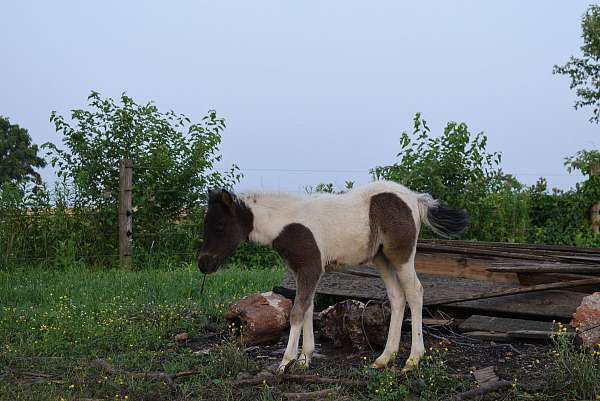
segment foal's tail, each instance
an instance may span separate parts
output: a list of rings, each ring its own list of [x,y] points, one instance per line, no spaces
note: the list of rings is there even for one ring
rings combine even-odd
[[[441,201],[434,199],[430,194],[418,194],[418,200],[419,212],[421,217],[421,221],[431,228],[436,233],[445,237],[459,235],[465,232],[469,225],[470,219],[469,215],[466,210],[453,208],[447,206]]]

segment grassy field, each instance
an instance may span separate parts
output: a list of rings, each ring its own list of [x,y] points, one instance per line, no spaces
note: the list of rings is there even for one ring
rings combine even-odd
[[[192,338],[209,326],[225,327],[220,317],[227,306],[246,294],[268,290],[281,279],[282,270],[247,270],[232,268],[220,271],[206,279],[204,294],[200,295],[201,275],[193,266],[173,270],[147,270],[135,272],[122,270],[72,270],[60,271],[20,270],[0,271],[0,400],[72,400],[81,399],[164,400],[173,399],[172,389],[158,381],[128,374],[110,375],[89,365],[95,358],[103,358],[122,369],[139,372],[152,371],[178,372],[184,370],[206,368],[204,372],[186,379],[178,396],[183,399],[209,398],[205,391],[207,383],[228,373],[215,371],[216,361],[202,361],[188,349],[174,347],[174,335],[186,331]],[[226,343],[221,351],[228,352]]]
[[[312,391],[322,389],[317,385],[281,385],[276,388],[267,386],[234,389],[228,384],[242,372],[253,374],[263,368],[266,360],[249,356],[227,332],[227,326],[222,317],[225,309],[244,295],[268,290],[281,281],[282,268],[249,270],[234,266],[207,277],[204,292],[200,294],[202,276],[193,265],[175,269],[149,269],[140,271],[75,269],[60,271],[28,270],[14,269],[0,272],[0,401],[17,400],[221,400],[280,400],[282,391]],[[367,384],[361,388],[337,387],[333,400],[427,400],[446,399],[449,395],[471,388],[474,384],[467,372],[457,376],[457,361],[472,352],[426,337],[428,351],[418,371],[405,375],[398,367],[407,356],[408,348],[404,347],[396,366],[384,371],[374,371],[366,368],[377,352],[352,355],[341,353],[316,360],[308,373],[357,380]],[[562,337],[551,351],[558,363],[549,365],[547,373],[560,388],[560,392],[532,394],[515,388],[494,399],[517,400],[574,399],[594,398],[600,389],[600,349],[595,354],[581,353]],[[177,346],[174,336],[185,331],[191,339],[218,334],[218,339],[212,339],[210,352],[197,352],[198,346]],[[178,373],[192,370],[194,374],[178,380],[176,387],[148,376],[148,372]],[[464,363],[489,363],[486,349],[482,348]],[[100,358],[118,370],[111,373],[93,363]],[[518,377],[518,372],[503,375],[508,379]],[[528,363],[536,360],[537,355],[531,355]]]

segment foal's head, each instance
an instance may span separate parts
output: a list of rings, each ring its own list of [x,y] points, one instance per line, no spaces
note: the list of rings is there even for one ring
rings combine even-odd
[[[246,240],[253,228],[253,215],[246,205],[233,194],[225,189],[209,190],[208,206],[204,220],[204,237],[198,260],[198,268],[205,273],[211,273],[217,270],[234,252],[242,241]]]

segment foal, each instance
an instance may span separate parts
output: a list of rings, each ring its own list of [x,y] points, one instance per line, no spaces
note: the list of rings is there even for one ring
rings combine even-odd
[[[305,366],[309,365],[315,347],[313,329],[313,297],[322,273],[351,265],[376,265],[383,279],[391,307],[391,318],[385,350],[373,363],[373,368],[383,368],[398,350],[406,301],[411,309],[412,333],[411,352],[404,369],[414,368],[424,353],[422,326],[423,288],[415,272],[414,261],[417,240],[421,223],[425,223],[438,233],[445,236],[460,234],[467,228],[469,220],[466,211],[447,207],[427,194],[416,193],[394,182],[378,181],[339,195],[327,194],[299,197],[280,194],[249,194],[238,197],[224,189],[211,191],[204,223],[204,240],[198,261],[199,269],[205,273],[215,272],[235,250],[241,242],[247,240],[270,246],[279,253],[295,276],[297,291],[290,317],[290,333],[287,347],[278,369],[283,370],[291,360],[296,359],[301,329],[303,334],[302,350],[299,362]]]

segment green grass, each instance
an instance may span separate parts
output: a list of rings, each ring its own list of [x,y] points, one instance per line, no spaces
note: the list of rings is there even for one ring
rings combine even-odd
[[[235,264],[206,278],[204,293],[200,294],[202,275],[190,264],[174,269],[114,270],[70,269],[60,271],[16,269],[0,271],[0,401],[19,400],[240,400],[280,400],[281,391],[298,391],[295,387],[283,386],[233,389],[226,383],[242,372],[255,373],[264,362],[251,360],[232,336],[223,339],[207,354],[195,355],[190,348],[176,346],[173,336],[186,331],[192,339],[207,331],[227,332],[223,313],[229,305],[247,294],[266,291],[280,282],[283,272],[282,268],[254,270]],[[370,360],[366,357],[363,369],[335,362],[311,369],[312,373],[328,377],[344,377],[368,382],[368,386],[362,390],[346,388],[340,390],[340,395],[352,400],[437,400],[472,387],[473,380],[451,376],[445,362],[447,350],[440,345],[436,350],[430,349],[416,371],[405,376],[396,364],[384,372],[366,369]],[[566,399],[597,396],[600,367],[600,350],[580,351],[563,337],[556,337],[552,351],[557,365],[547,372],[557,386],[551,393],[528,394],[514,389],[501,395],[506,400]],[[176,390],[161,381],[138,375],[145,372],[175,373],[194,369],[197,374],[179,380]],[[93,365],[96,358],[104,359],[123,372],[110,374]],[[318,390],[320,386],[310,385],[304,391]]]
[[[188,348],[176,348],[173,338],[177,333],[187,332],[191,338],[201,333],[207,324],[224,328],[222,316],[228,305],[245,295],[268,290],[281,280],[282,270],[247,270],[234,267],[220,271],[206,278],[204,293],[200,294],[202,276],[194,267],[186,266],[175,270],[144,270],[135,272],[124,270],[107,270],[95,271],[87,269],[55,271],[15,269],[0,272],[0,400],[71,400],[87,398],[106,399],[151,400],[173,399],[174,395],[169,387],[163,383],[132,375],[109,375],[90,365],[95,358],[105,358],[120,369],[139,372],[152,371],[176,372],[191,369],[201,369],[200,373],[185,380],[177,397],[181,399],[209,399],[224,396],[215,379],[236,374],[244,358],[236,355],[230,344],[224,344],[210,357],[195,356]]]

